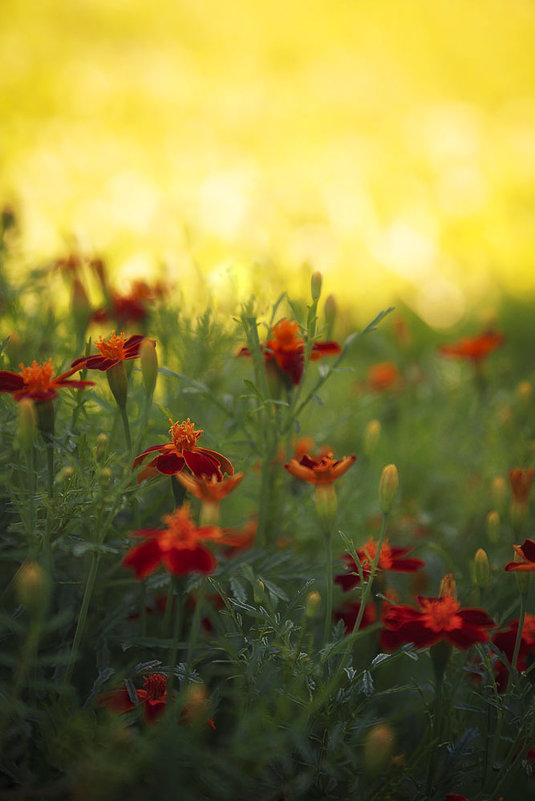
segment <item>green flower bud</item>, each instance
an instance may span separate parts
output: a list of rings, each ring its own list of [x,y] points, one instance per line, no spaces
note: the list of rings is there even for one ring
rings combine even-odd
[[[390,512],[394,500],[399,488],[399,476],[397,468],[394,464],[389,464],[383,470],[380,481],[379,490],[380,503],[382,511],[386,514]]]
[[[474,572],[475,582],[480,589],[484,589],[488,587],[490,578],[490,572],[488,556],[485,550],[480,547],[476,552],[474,559]]]

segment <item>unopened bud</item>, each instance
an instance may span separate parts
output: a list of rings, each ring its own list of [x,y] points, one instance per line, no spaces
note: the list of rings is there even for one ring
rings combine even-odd
[[[106,374],[110,388],[118,406],[121,410],[126,406],[127,394],[127,378],[124,364],[122,360],[106,371]]]
[[[98,475],[98,479],[101,484],[106,485],[110,483],[112,476],[112,472],[109,468],[105,467],[100,470]]]
[[[330,294],[326,299],[324,306],[324,312],[325,320],[327,327],[328,335],[330,336],[332,332],[335,322],[337,314],[337,303],[334,295]]]
[[[75,472],[74,467],[70,465],[67,465],[60,470],[56,475],[55,479],[56,483],[61,485],[71,478],[72,478]]]
[[[265,594],[265,586],[262,580],[257,578],[253,586],[253,595],[255,603],[260,603],[264,600]]]
[[[486,526],[487,536],[490,542],[495,543],[499,541],[500,535],[500,515],[495,510],[488,513],[486,520]]]
[[[100,433],[97,438],[97,444],[95,450],[96,459],[100,462],[104,461],[108,453],[109,443],[109,437],[104,433]]]
[[[158,371],[158,361],[155,343],[149,339],[144,339],[140,348],[140,363],[145,391],[148,396],[152,396],[156,383]]]
[[[72,310],[75,326],[80,333],[84,334],[88,326],[92,311],[90,302],[85,289],[79,278],[75,276],[73,280]]]
[[[450,597],[457,601],[457,587],[455,579],[452,573],[447,573],[443,578],[440,585],[439,592],[439,598]]]
[[[311,591],[307,596],[306,600],[305,609],[305,616],[308,618],[313,618],[317,615],[321,602],[321,594],[317,591]]]
[[[376,449],[381,433],[381,423],[377,420],[373,419],[367,425],[364,434],[364,439],[363,448],[366,456],[370,456]]]
[[[504,477],[498,476],[493,479],[491,487],[491,491],[494,505],[499,512],[503,512],[505,506],[505,502],[507,494],[507,487]]]
[[[529,381],[521,381],[516,388],[516,394],[519,402],[523,404],[527,404],[531,399],[533,392],[533,387]]]
[[[389,464],[383,470],[379,487],[379,495],[381,508],[384,514],[388,514],[390,511],[394,500],[398,491],[399,485],[399,476],[397,468],[394,464]]]
[[[318,270],[312,274],[311,279],[311,292],[312,300],[316,302],[320,298],[322,286],[322,275]]]
[[[18,430],[17,428],[18,443],[23,450],[29,450],[34,443],[37,430],[37,416],[34,403],[30,398],[23,398],[18,404],[17,412],[18,414]]]
[[[335,489],[333,483],[317,484],[316,486],[315,493],[316,511],[325,531],[330,531],[335,520],[337,509],[337,498]]]
[[[490,572],[488,556],[485,550],[480,547],[476,552],[474,559],[474,576],[476,585],[481,589],[485,589],[488,587],[490,578]]]
[[[18,601],[23,605],[31,612],[43,611],[46,606],[46,602],[48,593],[48,583],[46,575],[40,565],[35,562],[26,562],[21,567],[15,577],[15,589]]]
[[[181,716],[183,721],[194,726],[206,725],[209,721],[210,703],[209,695],[205,685],[200,683],[190,684],[186,690],[185,695],[185,704]]]
[[[378,723],[367,732],[364,743],[363,758],[363,762],[366,770],[370,773],[376,773],[384,771],[390,765],[394,753],[395,743],[395,732],[391,725],[387,723]]]

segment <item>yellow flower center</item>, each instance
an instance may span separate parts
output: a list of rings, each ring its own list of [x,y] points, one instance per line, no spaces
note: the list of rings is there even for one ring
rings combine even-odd
[[[101,337],[98,338],[95,342],[95,346],[102,356],[111,359],[123,358],[125,352],[124,347],[127,337],[124,333],[117,335],[114,330],[111,335],[107,340]]]
[[[194,448],[197,441],[203,432],[203,430],[195,430],[195,424],[191,422],[188,417],[187,420],[181,423],[177,422],[173,424],[170,418],[170,422],[172,423],[169,433],[176,448],[180,454],[184,450],[191,450]]]
[[[158,538],[159,547],[163,550],[170,550],[177,547],[182,548],[192,548],[196,546],[198,542],[197,529],[190,515],[190,509],[189,504],[185,504],[172,514],[166,515],[162,518],[167,527]]]
[[[423,615],[427,626],[436,632],[445,630],[450,631],[458,629],[462,627],[462,621],[457,613],[460,607],[460,603],[450,596],[445,596],[441,598],[430,600],[428,599],[422,600]]]
[[[25,386],[34,391],[45,391],[49,389],[55,375],[55,371],[52,364],[52,358],[40,365],[34,360],[31,366],[25,367],[23,363],[19,364],[20,370],[20,374],[23,379]]]

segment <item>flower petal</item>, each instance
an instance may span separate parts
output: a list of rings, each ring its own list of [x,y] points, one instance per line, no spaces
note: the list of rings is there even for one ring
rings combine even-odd
[[[157,470],[164,475],[172,475],[182,470],[184,465],[184,458],[179,456],[176,452],[163,453],[155,459],[154,464]]]
[[[0,373],[0,392],[13,392],[21,389],[24,385],[24,381],[21,375],[8,371],[1,370]]]
[[[176,575],[186,575],[192,572],[197,572],[205,574],[210,573],[214,570],[217,564],[215,558],[211,552],[199,545],[193,548],[181,549],[175,548],[166,552],[163,556],[163,560],[165,565],[170,572]]]
[[[218,462],[223,473],[225,473],[231,476],[234,474],[234,469],[231,463],[226,457],[219,453],[210,449],[207,449],[203,447],[197,447],[195,452],[200,452],[210,457]]]
[[[186,464],[193,474],[198,477],[206,476],[209,479],[213,474],[221,481],[222,475],[218,462],[209,456],[202,453],[200,450],[183,450],[183,458]]]
[[[130,568],[135,572],[136,578],[140,579],[144,578],[155,570],[162,560],[162,554],[157,539],[151,539],[133,548],[124,557],[122,562],[123,566]]]

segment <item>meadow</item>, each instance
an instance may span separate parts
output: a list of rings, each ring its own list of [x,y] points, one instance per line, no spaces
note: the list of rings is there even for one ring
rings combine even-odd
[[[530,491],[534,462],[532,304],[503,295],[483,327],[478,309],[446,334],[434,330],[401,302],[361,319],[336,296],[322,293],[322,274],[312,271],[306,297],[251,298],[227,316],[209,307],[194,312],[187,291],[144,281],[118,292],[103,259],[77,252],[60,254],[18,272],[17,218],[5,207],[1,235],[0,492],[1,514],[0,795],[5,798],[136,799],[354,799],[358,801],[513,801],[533,794],[535,612],[529,578],[535,567]]]

